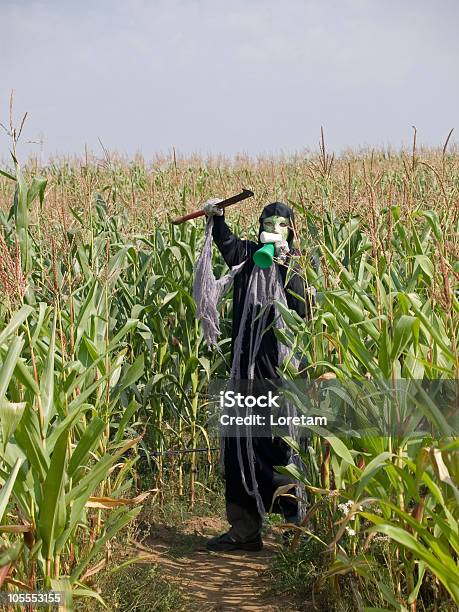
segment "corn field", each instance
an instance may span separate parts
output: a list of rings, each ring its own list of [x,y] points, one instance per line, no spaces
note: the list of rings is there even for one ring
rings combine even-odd
[[[450,148],[403,152],[353,151],[335,159],[322,142],[319,154],[281,159],[237,159],[159,158],[148,165],[140,156],[131,162],[106,152],[104,158],[58,159],[41,168],[33,159],[21,166],[15,155],[0,173],[0,582],[2,590],[32,591],[50,588],[65,592],[68,609],[83,598],[101,599],[95,585],[117,535],[137,517],[142,502],[151,496],[163,504],[166,485],[192,507],[218,472],[218,457],[206,427],[206,391],[210,378],[227,375],[230,357],[231,299],[227,296],[221,306],[221,354],[213,353],[205,345],[191,295],[193,268],[204,239],[203,219],[174,226],[170,218],[197,209],[208,197],[228,197],[248,187],[256,196],[226,214],[235,234],[256,237],[257,220],[264,203],[277,200],[289,203],[295,210],[303,274],[317,290],[317,304],[308,323],[286,309],[281,340],[306,359],[311,381],[329,371],[351,388],[355,379],[458,380],[459,272],[459,154]],[[356,610],[454,610],[459,604],[459,439],[448,423],[440,421],[427,398],[423,410],[442,435],[413,440],[397,436],[339,439],[313,435],[305,460],[310,468],[304,473],[291,472],[306,486],[310,506],[301,529],[319,545],[326,563],[319,581],[339,599],[345,579],[349,577]],[[165,466],[164,451],[202,448],[208,452],[177,455]],[[216,276],[225,271],[222,259],[215,255]],[[316,270],[310,263],[313,256],[320,264]],[[299,533],[291,547],[299,548]]]

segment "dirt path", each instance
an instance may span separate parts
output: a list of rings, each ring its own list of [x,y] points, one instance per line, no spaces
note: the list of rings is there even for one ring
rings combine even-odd
[[[148,562],[156,563],[161,567],[163,575],[178,583],[191,603],[189,609],[202,612],[227,611],[233,610],[274,612],[287,609],[294,612],[294,609],[285,604],[285,599],[281,607],[279,598],[268,598],[263,594],[268,579],[263,574],[278,545],[273,534],[265,538],[263,551],[247,553],[236,551],[229,553],[210,553],[205,550],[205,543],[208,537],[226,530],[228,526],[224,521],[212,517],[194,517],[183,524],[180,529],[159,524],[149,525],[149,531],[142,543],[132,542],[133,549]]]

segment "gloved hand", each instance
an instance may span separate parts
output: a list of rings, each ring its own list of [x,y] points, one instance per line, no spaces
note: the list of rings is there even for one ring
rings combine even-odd
[[[218,203],[222,201],[222,199],[216,198],[211,198],[204,203],[203,207],[204,213],[205,211],[206,216],[223,216],[223,209],[217,206]]]
[[[279,261],[284,262],[286,261],[287,255],[290,251],[288,243],[286,240],[284,240],[275,243],[275,255],[278,259]]]

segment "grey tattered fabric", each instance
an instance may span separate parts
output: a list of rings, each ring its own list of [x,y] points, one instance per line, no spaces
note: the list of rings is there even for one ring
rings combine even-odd
[[[224,294],[230,289],[234,276],[244,264],[245,262],[233,267],[228,274],[217,280],[214,275],[212,265],[212,238],[213,218],[211,215],[207,220],[204,244],[200,255],[195,265],[192,295],[196,305],[196,316],[201,321],[204,337],[206,342],[209,347],[219,350],[217,342],[220,334],[219,321],[218,304]]]

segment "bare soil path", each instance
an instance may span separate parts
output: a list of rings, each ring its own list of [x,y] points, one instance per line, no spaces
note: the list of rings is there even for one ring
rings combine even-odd
[[[284,599],[268,597],[264,594],[269,578],[264,574],[271,558],[279,545],[273,533],[264,538],[264,547],[262,551],[254,552],[208,553],[205,547],[207,538],[227,530],[227,524],[219,518],[211,517],[193,517],[178,528],[159,524],[149,525],[146,536],[141,543],[132,541],[132,551],[144,558],[145,562],[159,564],[164,577],[174,581],[180,586],[189,602],[188,610],[198,610],[202,612],[229,611],[233,610],[275,612],[282,610],[295,611]]]

